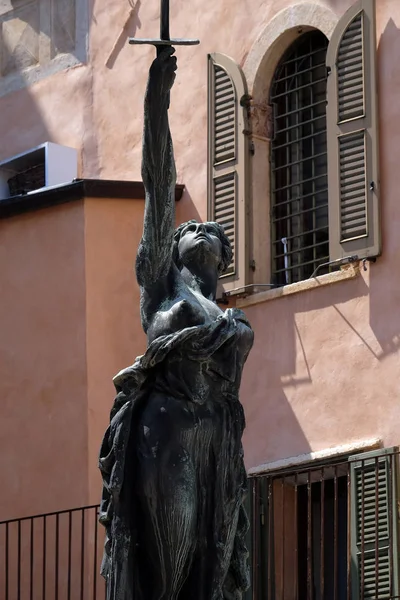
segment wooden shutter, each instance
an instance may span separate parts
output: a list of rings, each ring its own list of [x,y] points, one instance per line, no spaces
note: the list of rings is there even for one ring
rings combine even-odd
[[[351,489],[351,547],[352,569],[352,598],[356,600],[360,598],[367,599],[391,598],[398,596],[398,519],[397,496],[397,470],[398,466],[397,447],[358,455],[350,457]]]
[[[327,53],[328,80],[327,85],[327,134],[328,158],[329,215],[330,261],[354,254],[361,259],[379,255],[381,250],[379,207],[378,139],[375,9],[375,0],[358,0],[345,14],[339,22],[332,36]]]
[[[247,109],[239,103],[247,92],[245,80],[240,67],[230,58],[221,54],[210,54],[208,58],[208,220],[222,224],[232,244],[233,260],[226,274],[222,276],[227,290],[246,283],[249,266],[246,246],[247,208],[247,174],[248,140],[246,135]]]

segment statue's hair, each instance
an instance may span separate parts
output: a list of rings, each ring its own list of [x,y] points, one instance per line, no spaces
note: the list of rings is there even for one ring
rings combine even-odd
[[[232,260],[233,253],[232,252],[231,242],[226,234],[223,226],[215,222],[207,222],[208,225],[212,227],[213,233],[215,235],[220,239],[222,247],[221,256],[221,261],[218,266],[218,272],[220,276],[227,270]],[[182,235],[182,231],[189,225],[193,223],[199,223],[193,219],[181,224],[177,227],[174,234],[173,251],[173,260],[180,271],[183,265],[182,264],[179,257],[179,250],[178,248],[180,239]]]

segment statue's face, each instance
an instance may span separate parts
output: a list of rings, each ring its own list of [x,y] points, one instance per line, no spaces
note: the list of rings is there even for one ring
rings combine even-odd
[[[190,269],[190,265],[195,262],[209,267],[212,266],[217,268],[221,261],[222,253],[222,243],[215,231],[215,227],[210,223],[198,223],[189,223],[182,231],[178,246],[179,254],[181,262]]]

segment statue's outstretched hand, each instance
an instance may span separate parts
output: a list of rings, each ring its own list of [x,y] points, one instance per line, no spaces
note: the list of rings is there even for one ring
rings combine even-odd
[[[159,93],[166,94],[170,91],[174,82],[176,76],[177,60],[175,56],[173,56],[175,50],[172,46],[168,46],[163,48],[157,57],[153,62],[150,69],[150,84],[158,89]]]

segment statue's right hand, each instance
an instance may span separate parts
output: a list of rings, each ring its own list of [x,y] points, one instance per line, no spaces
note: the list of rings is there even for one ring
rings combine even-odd
[[[171,46],[167,46],[161,50],[157,57],[153,62],[150,69],[150,82],[160,87],[161,93],[168,93],[173,85],[176,76],[175,72],[177,68],[177,59],[173,54],[175,53],[175,49]]]

